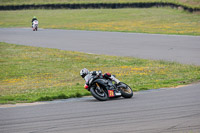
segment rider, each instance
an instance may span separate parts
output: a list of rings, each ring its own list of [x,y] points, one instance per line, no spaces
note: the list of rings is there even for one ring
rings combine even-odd
[[[33,26],[33,21],[37,20],[38,19],[34,16],[32,19],[32,28]]]
[[[98,71],[93,71],[89,72],[89,70],[85,68],[81,70],[80,73],[81,77],[84,78],[85,82],[86,81],[84,88],[85,86],[85,89],[87,89],[89,84],[90,79],[94,76],[98,75],[102,72]],[[121,82],[116,78],[114,77],[116,76],[114,76],[109,73],[106,73],[102,76],[105,78],[106,78],[110,79],[118,84]]]

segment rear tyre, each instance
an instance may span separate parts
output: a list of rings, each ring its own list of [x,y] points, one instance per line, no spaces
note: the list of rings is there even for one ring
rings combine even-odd
[[[133,92],[131,88],[131,87],[126,84],[121,82],[121,84],[125,85],[127,87],[120,87],[120,92],[121,90],[122,97],[127,98],[131,98],[133,96]]]
[[[108,96],[108,94],[102,89],[103,88],[99,89],[95,86],[94,86],[90,88],[90,91],[93,96],[94,97],[98,100],[101,101],[105,101],[109,99]]]

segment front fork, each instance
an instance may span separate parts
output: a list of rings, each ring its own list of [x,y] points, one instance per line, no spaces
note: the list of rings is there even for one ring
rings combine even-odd
[[[101,92],[102,91],[99,85],[98,84],[97,82],[96,85],[97,87],[95,88],[99,89],[97,90]]]

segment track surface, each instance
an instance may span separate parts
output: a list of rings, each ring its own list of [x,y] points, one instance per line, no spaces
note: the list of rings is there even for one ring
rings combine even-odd
[[[10,108],[0,108],[0,129],[1,133],[43,133],[47,132],[54,133],[90,133],[88,132],[97,133],[200,133],[200,85],[193,85],[185,87],[173,89],[164,89],[140,92],[134,95],[134,98],[130,99],[117,99],[104,102],[99,102],[91,97],[87,98],[50,102],[44,105],[26,106],[21,106]]]
[[[11,43],[43,47],[56,48],[65,50],[86,52],[88,53],[105,54],[109,55],[126,56],[130,56],[143,58],[148,59],[160,59],[164,60],[175,61],[183,63],[200,65],[200,36],[188,36],[166,35],[160,35],[125,33],[111,32],[79,31],[57,30],[51,30],[41,29],[40,28],[38,32],[34,32],[29,29],[18,29],[14,28],[8,29],[7,28],[1,29],[0,27],[0,41],[7,42]]]
[[[138,92],[132,99],[116,99],[104,102],[100,102],[91,97],[65,100],[61,101],[47,102],[41,105],[36,105],[24,106],[20,105],[11,107],[0,107],[0,133],[42,133],[46,132],[59,133],[86,133],[90,132],[99,133],[179,133],[200,133],[200,83],[188,86],[177,88],[155,90]],[[200,45],[199,47],[200,37],[184,36],[151,35],[145,34],[118,33],[102,32],[76,31],[52,30],[41,30],[37,32],[31,32],[30,29],[0,29],[0,41],[18,44],[47,47],[86,52],[102,54],[106,54],[124,56],[135,56],[145,58],[171,60],[189,64],[200,65]]]

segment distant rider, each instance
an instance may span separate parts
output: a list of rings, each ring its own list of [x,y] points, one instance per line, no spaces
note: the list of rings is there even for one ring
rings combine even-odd
[[[87,89],[89,85],[89,82],[92,77],[97,76],[99,75],[99,71],[93,71],[89,72],[89,70],[85,68],[81,70],[80,73],[81,77],[84,78],[85,82],[86,81],[84,88],[85,86],[85,89]],[[120,83],[120,81],[112,75],[110,73],[106,73],[103,75],[103,79],[104,78],[110,79],[118,84]]]
[[[32,19],[32,29],[33,27],[33,21],[37,20],[38,19],[34,16]]]

